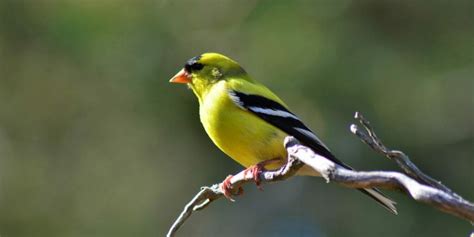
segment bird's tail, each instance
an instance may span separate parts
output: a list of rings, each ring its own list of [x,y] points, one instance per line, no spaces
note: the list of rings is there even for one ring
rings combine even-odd
[[[396,215],[398,214],[395,206],[396,202],[395,202],[386,196],[377,189],[375,188],[371,188],[373,189],[358,189],[358,190],[367,195],[376,201],[382,206],[392,213]]]

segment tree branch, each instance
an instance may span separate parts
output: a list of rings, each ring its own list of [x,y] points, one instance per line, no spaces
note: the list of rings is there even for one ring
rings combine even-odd
[[[352,188],[371,188],[376,187],[395,190],[403,190],[415,200],[426,203],[440,210],[465,219],[474,222],[474,205],[459,197],[434,187],[421,183],[406,175],[398,172],[386,171],[374,171],[366,172],[350,170],[344,168],[316,154],[307,147],[299,144],[289,148],[289,154],[296,157],[304,163],[323,175],[329,183],[330,181]]]
[[[346,169],[315,153],[309,148],[301,144],[294,137],[286,137],[284,144],[288,154],[288,162],[278,170],[263,171],[258,175],[263,184],[284,180],[292,176],[304,165],[311,167],[329,182],[334,182],[350,188],[371,188],[376,187],[395,190],[402,190],[416,200],[427,204],[452,215],[474,222],[474,205],[453,192],[438,181],[425,174],[402,152],[388,149],[377,136],[367,120],[361,114],[356,113],[355,118],[363,125],[364,131],[356,125],[351,125],[351,131],[374,150],[393,160],[400,166],[404,173],[388,171],[375,171],[365,172]],[[220,183],[207,187],[202,187],[200,192],[189,202],[169,230],[167,236],[172,237],[190,216],[195,212],[204,209],[212,202],[224,196]],[[232,193],[238,193],[242,184],[253,182],[254,178],[251,172],[242,171],[231,178]]]
[[[397,164],[403,171],[407,175],[421,183],[431,186],[444,191],[453,195],[458,196],[440,182],[423,173],[414,163],[412,163],[408,156],[402,152],[397,150],[391,150],[386,147],[378,137],[368,121],[358,112],[356,112],[354,117],[358,120],[365,130],[365,132],[356,125],[352,124],[350,128],[351,132],[357,136],[365,143],[375,151],[385,156],[391,160],[394,160]]]
[[[168,232],[167,237],[172,237],[187,219],[195,212],[203,209],[209,205],[212,202],[224,196],[224,193],[222,189],[222,183],[216,184],[209,187],[201,187],[201,191],[197,193],[193,199],[186,205],[180,215],[175,221]],[[285,165],[278,170],[264,171],[259,174],[259,178],[262,183],[268,183],[281,181],[293,176],[304,164],[297,159],[290,157]],[[230,181],[231,187],[232,185],[231,193],[237,193],[241,192],[241,185],[255,181],[252,172],[247,172],[244,170],[232,177]],[[289,146],[296,145],[298,142],[294,139],[284,143]],[[233,201],[235,200],[231,199],[229,200]]]

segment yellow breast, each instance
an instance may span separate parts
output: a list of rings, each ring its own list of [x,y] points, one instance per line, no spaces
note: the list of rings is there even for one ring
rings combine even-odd
[[[285,133],[271,125],[249,112],[239,107],[232,101],[228,95],[228,84],[224,81],[220,81],[212,87],[203,100],[200,100],[200,119],[207,133],[214,143],[225,153],[239,163],[246,167],[253,165],[262,161],[277,158],[286,159],[286,151],[283,146],[283,140],[286,135]],[[266,167],[269,168],[277,168],[277,165]]]

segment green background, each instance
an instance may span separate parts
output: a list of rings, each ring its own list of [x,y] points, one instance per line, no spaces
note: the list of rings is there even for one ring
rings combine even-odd
[[[79,0],[75,1],[29,1],[1,0],[0,5],[0,235],[5,237],[38,236],[163,236],[186,202],[204,185],[213,184],[242,168],[218,150],[210,141],[199,123],[197,99],[183,86],[169,84],[168,80],[179,70],[187,59],[208,51],[223,53],[238,61],[256,79],[269,86],[321,137],[339,158],[361,170],[399,170],[394,163],[374,153],[348,131],[354,111],[361,111],[371,122],[387,145],[404,151],[427,173],[437,178],[468,199],[474,199],[474,1],[262,1],[242,0],[174,1],[170,0],[118,1]],[[473,228],[469,223],[414,201],[401,193],[386,192],[398,202],[399,216],[392,215],[359,193],[316,178],[300,177],[266,187],[262,193],[252,185],[246,186],[246,194],[233,203],[220,199],[204,211],[196,214],[184,225],[178,236],[467,236]]]

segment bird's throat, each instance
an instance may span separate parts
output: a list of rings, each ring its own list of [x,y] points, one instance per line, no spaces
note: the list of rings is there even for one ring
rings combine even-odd
[[[202,104],[202,102],[211,89],[212,90],[213,85],[208,85],[211,84],[209,81],[205,80],[194,79],[191,83],[188,84],[191,89],[198,99],[200,104]]]

